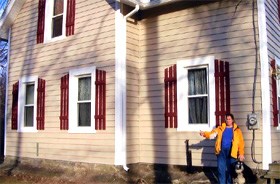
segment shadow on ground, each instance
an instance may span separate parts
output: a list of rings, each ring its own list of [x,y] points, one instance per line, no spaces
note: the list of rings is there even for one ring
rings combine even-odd
[[[174,166],[158,164],[141,164],[143,163],[128,165],[130,171],[126,172],[121,166],[117,166],[98,164],[94,164],[60,161],[37,159],[32,159],[22,158],[21,160],[8,158],[0,165],[0,183],[9,184],[7,183],[20,184],[25,184],[38,183],[42,184],[46,183],[61,184],[72,184],[111,183],[126,184],[124,183],[135,184],[169,183],[180,184],[182,183],[187,184],[194,184],[201,183],[210,184],[217,183],[216,174],[216,168],[205,168],[193,167],[191,168],[183,166]]]

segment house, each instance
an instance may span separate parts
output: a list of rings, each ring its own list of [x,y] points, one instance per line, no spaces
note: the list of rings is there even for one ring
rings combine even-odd
[[[214,154],[214,140],[204,140],[199,135],[199,130],[210,130],[222,121],[226,112],[232,112],[244,135],[246,164],[252,168],[258,167],[267,170],[269,163],[280,160],[279,93],[278,67],[280,66],[280,0],[239,0],[203,0],[199,1],[157,0],[146,1],[134,0],[96,0],[92,1],[82,0],[11,0],[0,21],[1,38],[9,40],[9,57],[5,133],[5,155],[9,156],[121,165],[127,170],[127,164],[140,163],[154,163],[178,165],[186,165],[190,151],[192,166],[216,166],[216,158]]]

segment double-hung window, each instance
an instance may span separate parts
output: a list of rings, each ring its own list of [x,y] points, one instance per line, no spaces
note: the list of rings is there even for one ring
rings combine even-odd
[[[37,43],[45,43],[51,41],[59,40],[64,38],[68,36],[74,35],[75,25],[75,0],[38,0],[38,10],[37,39]]]
[[[84,68],[72,70],[69,73],[69,133],[94,133],[95,131],[94,114],[95,116],[95,79],[96,67],[90,67],[88,68]]]
[[[178,131],[191,131],[208,130],[212,129],[215,125],[215,91],[214,68],[214,56],[209,56],[207,57],[197,58],[193,59],[181,60],[177,62],[177,98],[178,120]]]
[[[37,95],[38,77],[22,77],[19,81],[19,101],[18,99],[19,107],[19,111],[18,115],[19,123],[19,127],[18,131],[21,132],[37,132],[36,114],[37,106]]]
[[[46,15],[45,34],[45,41],[54,40],[60,39],[65,37],[66,13],[66,7],[67,1],[65,0],[46,0]]]

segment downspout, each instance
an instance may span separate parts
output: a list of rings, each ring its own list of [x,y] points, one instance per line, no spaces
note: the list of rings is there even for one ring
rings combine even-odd
[[[11,43],[10,45],[11,39],[11,28],[9,28],[8,37],[8,47],[7,60],[6,67],[7,65],[6,70],[6,86],[5,103],[5,109],[4,126],[4,157],[5,159],[6,151],[6,139],[7,126],[8,118],[7,114],[8,110],[8,85],[9,87],[8,83],[9,71],[10,53],[10,47]]]
[[[122,122],[123,128],[122,126],[123,132],[123,144],[125,148],[124,149],[124,159],[123,168],[126,172],[127,171],[130,169],[127,167],[127,163],[126,159],[127,155],[125,154],[127,153],[126,142],[127,138],[126,133],[127,135],[126,128],[126,124],[127,126],[126,119],[126,92],[123,98],[123,124]],[[126,51],[127,47],[126,40],[126,33],[127,29],[126,24],[127,18],[131,17],[133,15],[137,12],[139,11],[139,5],[137,4],[134,9],[123,18],[124,20],[124,26],[125,32],[124,43],[125,43],[124,47],[125,51],[124,50],[125,56],[124,54],[125,60],[124,58],[125,66],[125,71],[123,73],[124,77],[123,75],[125,89],[126,91],[126,84],[127,80],[126,71]]]
[[[127,136],[126,135],[126,107],[127,109],[126,102],[127,104],[126,97],[126,89],[127,91],[126,82],[127,82],[126,75],[126,46],[127,48],[126,41],[126,22],[127,18],[139,11],[139,5],[136,5],[134,9],[129,13],[125,17],[121,14],[118,2],[116,2],[116,24],[115,22],[116,28],[116,48],[115,52],[116,58],[116,71],[115,77],[116,75],[115,83],[116,87],[115,92],[115,165],[122,165],[124,170],[127,171],[130,169],[127,166],[126,154],[127,150],[126,143]]]

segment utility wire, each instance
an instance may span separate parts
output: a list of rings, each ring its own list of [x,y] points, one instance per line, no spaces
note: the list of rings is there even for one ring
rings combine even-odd
[[[256,83],[258,71],[258,50],[256,34],[255,17],[255,0],[253,0],[252,3],[252,15],[253,27],[254,35],[255,53],[255,65],[254,76],[253,89],[252,106],[252,113],[255,113],[255,99],[256,87]],[[253,128],[253,137],[251,147],[251,156],[253,161],[258,164],[259,164],[263,163],[258,161],[255,158],[255,131]]]

